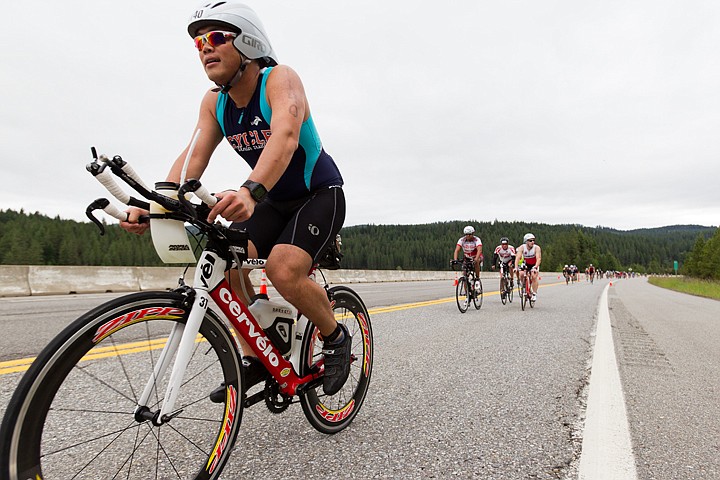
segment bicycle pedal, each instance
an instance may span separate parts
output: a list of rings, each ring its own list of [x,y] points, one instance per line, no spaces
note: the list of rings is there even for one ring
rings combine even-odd
[[[250,396],[245,396],[243,399],[243,407],[248,408],[264,400],[265,398],[265,394],[264,390],[262,390]]]

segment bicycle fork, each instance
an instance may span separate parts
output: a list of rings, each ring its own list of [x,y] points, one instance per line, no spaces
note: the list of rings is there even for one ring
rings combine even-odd
[[[135,412],[136,421],[151,420],[155,426],[159,426],[167,422],[181,412],[173,412],[186,369],[191,357],[196,339],[209,304],[209,289],[224,279],[225,261],[211,252],[204,252],[195,271],[194,285],[195,297],[185,325],[179,323],[175,324],[159,357],[158,362],[138,402]],[[157,381],[165,376],[169,365],[173,357],[175,359],[161,408],[155,412],[151,411],[147,405],[151,396],[157,390]]]

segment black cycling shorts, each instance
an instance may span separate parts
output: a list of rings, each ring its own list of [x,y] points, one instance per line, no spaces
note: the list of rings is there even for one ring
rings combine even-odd
[[[232,228],[247,229],[250,241],[255,245],[259,258],[267,259],[273,247],[279,244],[288,244],[296,246],[307,252],[315,263],[339,232],[345,220],[345,197],[341,187],[329,187],[317,191],[303,198],[280,202],[267,199],[257,204],[251,218],[247,221],[233,223]]]

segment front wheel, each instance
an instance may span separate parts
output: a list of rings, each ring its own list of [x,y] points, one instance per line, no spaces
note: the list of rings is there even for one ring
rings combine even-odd
[[[456,300],[457,306],[460,312],[464,313],[468,310],[470,302],[471,290],[467,277],[463,276],[458,279],[458,282],[456,288]]]
[[[351,349],[352,357],[349,377],[342,389],[332,396],[324,394],[321,386],[305,391],[299,395],[304,414],[312,426],[322,433],[333,434],[345,429],[353,420],[361,408],[368,390],[374,359],[374,345],[369,313],[359,295],[348,287],[338,286],[329,289],[331,303],[336,320],[346,326],[352,337]],[[322,357],[323,342],[319,337],[319,332],[313,324],[308,321],[301,352],[304,360],[301,365],[301,376],[309,374]]]
[[[521,303],[521,308],[524,312],[526,306],[527,298],[525,286],[525,282],[523,281],[521,286],[519,287],[520,289],[520,294],[519,292]]]
[[[500,291],[501,301],[504,306],[508,301],[508,294],[507,281],[505,277],[501,277],[500,282]]]
[[[532,287],[531,274],[529,271],[527,274],[526,281],[526,285],[527,301],[532,309],[534,307],[535,302],[532,298],[533,294]]]
[[[472,298],[475,309],[478,310],[481,308],[483,300],[483,288],[482,283],[480,279],[476,277],[473,283],[473,293]]]
[[[42,351],[20,382],[7,408],[0,431],[0,478],[23,479],[34,478],[217,479],[227,460],[240,425],[242,412],[241,363],[233,338],[221,320],[208,310],[202,322],[177,400],[174,416],[157,426],[153,420],[135,414],[139,396],[147,386],[153,388],[146,406],[152,413],[160,408],[169,375],[159,377],[155,372],[170,332],[182,330],[193,302],[187,295],[173,292],[141,292],[112,300],[83,315],[64,330]],[[209,399],[209,394],[223,384],[227,398],[216,403]]]

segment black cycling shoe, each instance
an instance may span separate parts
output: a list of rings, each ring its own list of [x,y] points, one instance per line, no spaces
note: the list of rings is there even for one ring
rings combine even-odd
[[[341,389],[347,380],[350,371],[352,338],[347,328],[344,324],[338,324],[344,334],[344,338],[338,343],[325,342],[322,351],[324,358],[323,390],[328,395],[334,395]]]
[[[270,375],[266,368],[257,357],[247,356],[242,358],[242,366],[247,391],[253,386],[267,379]],[[210,393],[209,398],[214,403],[223,403],[225,400],[225,384],[221,382],[221,385]]]

